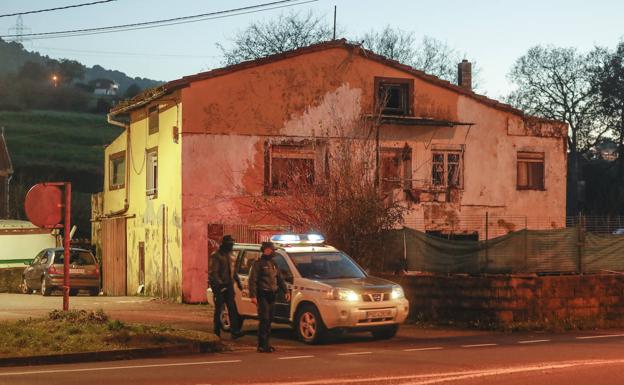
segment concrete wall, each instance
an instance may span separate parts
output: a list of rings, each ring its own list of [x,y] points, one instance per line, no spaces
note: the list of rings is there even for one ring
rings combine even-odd
[[[406,144],[412,148],[412,178],[424,183],[420,188],[431,184],[431,149],[435,146],[464,146],[464,188],[452,193],[423,193],[419,202],[406,201],[412,210],[406,219],[407,224],[422,230],[438,229],[451,219],[467,216],[484,216],[485,212],[502,215],[524,215],[547,218],[547,227],[562,227],[565,223],[565,181],[566,177],[565,126],[529,121],[521,116],[475,99],[403,71],[363,57],[347,49],[335,48],[294,57],[195,82],[182,90],[183,118],[182,178],[184,299],[191,302],[205,300],[207,260],[207,223],[269,223],[273,220],[254,216],[252,199],[263,194],[264,150],[266,141],[317,139],[335,140],[341,133],[335,127],[348,125],[363,114],[372,114],[374,106],[374,77],[412,78],[414,82],[414,116],[474,124],[468,126],[438,127],[386,125],[382,127],[382,147],[403,148]],[[546,191],[517,191],[516,186],[516,151],[530,151],[546,153]],[[461,231],[478,231],[483,238],[483,230],[459,224]]]
[[[123,208],[126,193],[125,189],[129,188],[129,210],[124,214],[127,218],[127,288],[128,294],[136,293],[139,285],[139,244],[144,241],[145,249],[145,293],[156,296],[163,295],[181,301],[182,264],[181,249],[182,236],[181,197],[181,137],[174,138],[175,127],[181,130],[181,121],[182,111],[181,104],[175,102],[176,95],[172,95],[169,99],[160,101],[159,129],[157,133],[149,134],[148,130],[147,107],[131,113],[130,138],[130,150],[127,149],[127,131],[122,134],[105,149],[105,188],[103,196],[103,210],[105,215]],[[109,155],[126,150],[126,161],[128,165],[129,184],[124,188],[113,190],[109,189]],[[158,190],[156,198],[146,195],[146,150],[158,147]],[[166,284],[163,289],[163,277]]]
[[[546,324],[560,322],[584,322],[597,325],[604,321],[620,320],[624,319],[624,275],[571,275],[567,276],[500,276],[478,277],[454,276],[389,276],[385,277],[402,285],[410,302],[410,318],[435,322],[458,322],[509,325],[513,323],[531,323]]]

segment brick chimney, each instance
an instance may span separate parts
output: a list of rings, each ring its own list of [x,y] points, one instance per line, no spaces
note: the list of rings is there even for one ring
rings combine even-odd
[[[458,76],[457,81],[458,85],[468,90],[472,90],[472,65],[468,60],[464,59],[458,65]]]

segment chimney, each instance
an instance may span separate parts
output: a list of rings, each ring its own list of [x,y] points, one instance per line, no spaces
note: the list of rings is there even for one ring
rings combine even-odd
[[[458,64],[458,77],[457,79],[458,85],[468,90],[472,90],[472,65],[468,60],[464,59],[461,63]]]

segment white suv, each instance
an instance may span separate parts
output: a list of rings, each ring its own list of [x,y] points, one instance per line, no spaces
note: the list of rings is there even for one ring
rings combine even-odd
[[[278,294],[275,309],[275,322],[292,325],[296,329],[299,339],[307,343],[314,343],[320,340],[328,330],[345,331],[370,331],[377,338],[392,338],[397,332],[400,324],[404,322],[408,314],[409,305],[400,286],[390,281],[370,276],[346,254],[333,247],[324,244],[324,240],[318,235],[296,235],[289,234],[271,237],[277,248],[273,261],[280,269],[291,293],[291,302],[286,302],[283,293]],[[248,274],[253,263],[261,254],[259,244],[235,244],[232,257],[235,271],[241,280],[243,291],[236,290],[236,304],[242,319],[249,318],[257,318],[257,310],[249,298]],[[229,321],[225,305],[221,317],[225,330],[229,329]],[[212,291],[208,289],[208,301],[214,306]]]

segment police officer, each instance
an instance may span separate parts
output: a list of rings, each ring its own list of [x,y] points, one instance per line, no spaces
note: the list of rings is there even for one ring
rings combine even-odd
[[[285,296],[286,301],[290,301],[290,294],[288,291],[279,269],[273,260],[275,248],[272,242],[263,242],[260,249],[262,253],[261,257],[254,262],[249,277],[249,291],[251,301],[257,306],[259,322],[258,339],[258,344],[257,351],[268,353],[275,351],[275,348],[269,344],[271,325],[273,319],[275,300],[278,289],[283,291]]]
[[[236,339],[243,335],[240,329],[240,319],[234,298],[235,294],[233,286],[235,282],[240,290],[242,290],[242,286],[237,274],[232,274],[230,257],[235,241],[230,235],[225,235],[218,250],[211,254],[209,260],[209,283],[213,291],[215,307],[214,312],[214,331],[215,335],[220,336],[221,326],[221,320],[220,315],[224,305],[227,306],[231,329],[230,330],[232,338]]]

